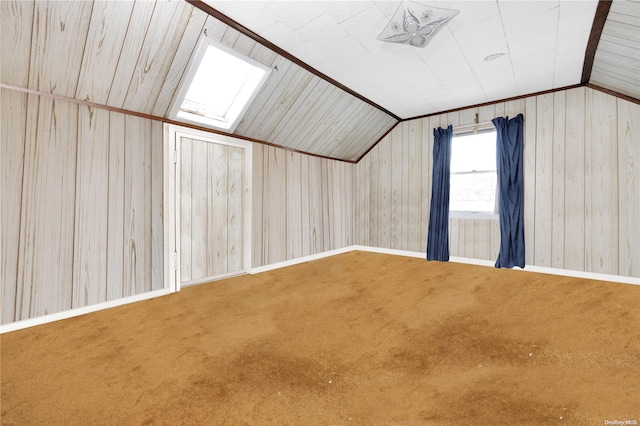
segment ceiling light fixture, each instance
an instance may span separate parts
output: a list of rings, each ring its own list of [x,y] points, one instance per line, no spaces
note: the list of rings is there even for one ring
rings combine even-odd
[[[504,53],[495,53],[487,56],[482,60],[485,61],[492,61],[501,57],[505,55]]]
[[[385,28],[378,37],[380,41],[408,44],[412,46],[424,48],[435,35],[440,30],[454,17],[460,12],[456,10],[444,9],[423,5],[412,1],[404,0],[400,5]]]

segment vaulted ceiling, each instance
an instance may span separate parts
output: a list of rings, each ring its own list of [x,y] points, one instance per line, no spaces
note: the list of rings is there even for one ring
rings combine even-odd
[[[267,83],[248,110],[234,135],[316,155],[356,162],[401,120],[568,86],[587,83],[640,100],[640,2],[616,0],[611,4],[594,1],[514,1],[510,0],[428,1],[423,4],[461,11],[424,49],[382,42],[376,37],[390,19],[401,1],[371,0],[339,1],[188,1],[179,0],[135,1],[33,1],[13,0],[0,2],[1,42],[0,84],[5,88],[28,91],[96,106],[128,111],[171,122],[168,112],[202,33],[274,69]]]

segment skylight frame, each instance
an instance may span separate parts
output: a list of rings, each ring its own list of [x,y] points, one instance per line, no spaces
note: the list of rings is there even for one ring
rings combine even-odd
[[[196,50],[190,61],[184,78],[180,86],[170,109],[170,118],[174,120],[207,127],[229,133],[234,132],[252,103],[268,79],[272,70],[271,68],[203,34],[198,42]],[[229,108],[227,116],[223,117],[210,117],[189,112],[183,111],[182,106],[207,51],[211,47],[217,49],[263,71],[263,74],[255,86],[245,93],[242,99],[237,96],[241,92],[236,93],[235,100]],[[244,99],[243,104],[238,103]]]

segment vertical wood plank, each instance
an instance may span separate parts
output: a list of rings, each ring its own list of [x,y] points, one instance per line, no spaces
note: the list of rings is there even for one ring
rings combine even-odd
[[[245,246],[244,232],[245,192],[244,172],[245,168],[245,149],[237,147],[229,146],[228,153],[227,202],[227,244],[228,248],[227,259],[227,272],[233,272],[245,270],[244,260]]]
[[[553,178],[553,94],[538,95],[537,104],[537,127],[536,150],[535,225],[535,265],[551,267],[552,245],[552,238]]]
[[[328,233],[330,243],[327,249],[333,249],[337,248],[341,237],[340,234],[340,222],[339,218],[340,214],[340,207],[339,202],[340,190],[337,186],[341,184],[340,179],[339,167],[336,161],[325,161],[327,168],[327,175],[326,188],[325,186],[327,197],[327,217],[329,225]]]
[[[390,193],[390,230],[389,232],[390,248],[397,249],[402,249],[402,219],[403,201],[402,194],[403,172],[403,139],[404,127],[401,122],[392,133],[391,144],[391,156],[390,167],[391,179],[389,191]]]
[[[429,124],[429,119],[421,119],[422,137],[420,143],[422,147],[421,168],[421,213],[422,217],[421,224],[421,246],[420,251],[424,251],[426,257],[426,250],[429,218],[432,177],[432,162],[433,140],[433,131]]]
[[[422,179],[422,150],[423,146],[422,135],[422,121],[418,120],[412,120],[408,125],[407,150],[406,158],[408,162],[407,169],[407,200],[408,205],[407,224],[407,231],[408,239],[406,249],[412,251],[418,252],[423,250],[421,237],[423,225],[422,218],[422,212],[423,206],[422,199],[422,186],[427,184]]]
[[[477,112],[478,114],[478,108],[472,108],[468,109],[462,110],[458,112],[459,119],[458,121],[458,125],[473,125],[475,122],[475,116]]]
[[[87,107],[80,107],[78,117],[77,179],[76,188],[73,276],[73,290],[72,307],[76,308],[107,301],[107,273],[105,260],[107,256],[109,160],[109,111]]]
[[[410,238],[409,231],[409,212],[413,207],[409,201],[409,175],[410,171],[409,160],[409,148],[410,128],[409,123],[400,123],[403,127],[402,140],[402,173],[401,196],[402,203],[401,206],[401,217],[400,221],[401,225],[401,248],[404,250],[408,250]]]
[[[108,214],[107,257],[107,300],[114,300],[125,296],[124,287],[124,216],[125,184],[124,180],[125,172],[125,147],[126,143],[125,128],[125,115],[111,111],[110,116],[109,151],[109,183]]]
[[[302,238],[303,233],[302,228],[302,218],[301,214],[302,208],[302,202],[301,177],[302,171],[300,165],[300,154],[291,152],[286,152],[286,185],[287,201],[286,205],[287,227],[287,259],[293,259],[301,256],[303,251],[302,248],[303,245]]]
[[[199,143],[206,145],[208,159],[206,173],[206,198],[205,213],[207,222],[206,231],[206,241],[205,252],[206,260],[205,275],[198,278],[204,278],[229,272],[228,267],[228,258],[232,256],[228,242],[228,226],[229,222],[228,211],[228,146],[203,141]]]
[[[379,162],[380,144],[384,142],[382,140],[378,145],[373,148],[368,155],[369,171],[369,191],[370,195],[369,212],[369,216],[368,220],[369,224],[369,232],[368,236],[369,244],[375,247],[380,247],[379,236],[379,232],[380,222],[379,218],[380,206],[379,194],[380,190],[380,173]],[[388,134],[385,139],[389,137]]]
[[[310,250],[312,254],[323,252],[324,242],[324,234],[323,229],[324,225],[323,218],[322,193],[322,159],[315,157],[308,157],[309,173],[309,198],[310,238],[310,242],[311,246]]]
[[[151,274],[150,281],[152,290],[156,290],[164,288],[164,231],[163,220],[164,216],[163,203],[163,181],[164,159],[163,124],[158,121],[151,121],[151,128],[151,203],[150,207],[151,221],[151,227],[150,231],[151,237]]]
[[[18,272],[18,279],[24,283],[22,290],[20,312],[16,315],[18,320],[44,315],[70,309],[72,296],[75,187],[76,179],[77,118],[78,106],[41,97],[33,104],[29,104],[28,114],[37,117],[37,124],[30,120],[27,124],[25,155]]]
[[[0,307],[2,311],[1,322],[5,324],[16,320],[17,296],[19,286],[18,275],[18,260],[21,224],[21,211],[23,191],[23,182],[25,141],[28,95],[0,88],[1,103],[0,118],[0,169],[1,173],[0,190],[2,201],[0,208],[0,234],[2,238],[0,242],[1,250],[0,279],[2,303]],[[2,4],[2,11],[4,14],[6,5]],[[31,98],[31,102],[37,102],[36,98]]]
[[[329,192],[329,184],[328,186],[329,178],[329,165],[327,159],[321,159],[321,177],[320,192],[322,197],[320,203],[321,203],[323,222],[324,225],[322,229],[324,243],[321,251],[331,250],[332,246],[331,235],[331,228],[332,224],[330,219]]]
[[[309,164],[309,156],[305,155],[300,155],[300,169],[301,173],[300,178],[300,185],[301,191],[300,198],[301,220],[301,224],[302,256],[306,256],[312,254],[312,229],[310,215],[310,187]]]
[[[640,115],[640,106],[624,100],[617,99],[618,109],[618,152],[619,200],[620,204],[619,213],[619,274],[625,276],[640,277],[640,221],[640,123],[638,119]]]
[[[552,147],[552,192],[551,243],[551,267],[564,269],[565,239],[564,225],[565,209],[565,149],[566,143],[565,138],[566,124],[565,120],[566,100],[565,92],[557,92],[553,94],[553,124]]]
[[[127,90],[123,105],[127,109],[147,113],[152,112],[169,71],[170,66],[194,7],[187,2],[176,0],[165,0],[156,2],[152,18],[145,34],[143,43]]]
[[[398,126],[391,133],[392,137],[386,139],[380,143],[379,158],[379,215],[379,236],[378,238],[380,247],[391,248],[391,230],[392,178],[392,145],[395,135],[398,131]]]
[[[578,88],[566,91],[565,152],[564,182],[565,188],[564,231],[565,247],[564,245],[564,265],[566,269],[583,271],[585,266],[585,141],[585,88]]]
[[[536,240],[536,219],[535,215],[536,209],[536,180],[537,120],[537,97],[526,98],[525,111],[526,111],[524,125],[524,152],[523,156],[524,164],[524,195],[525,201],[524,205],[525,235],[525,263],[531,265],[535,264]]]
[[[71,97],[75,95],[82,62],[84,46],[88,31],[93,2],[64,2],[35,2],[33,33],[31,49],[31,65],[29,69],[29,88],[45,92]],[[78,44],[78,40],[84,41]]]
[[[263,266],[265,263],[263,257],[263,208],[264,160],[265,145],[261,144],[254,144],[252,155],[253,159],[252,164],[252,252],[252,262],[251,267]]]
[[[0,4],[0,17],[1,21],[0,30],[0,49],[3,55],[2,68],[2,82],[13,86],[22,87],[29,87],[30,63],[30,56],[32,41],[34,8],[35,2],[31,1],[2,1]]]
[[[198,40],[202,35],[207,21],[213,21],[214,19],[196,8],[192,8],[186,27],[172,60],[167,73],[154,104],[151,114],[164,117],[169,115],[169,110],[172,104],[184,77],[190,59],[195,50]]]
[[[492,104],[490,105],[486,105],[478,108],[478,114],[479,122],[482,123],[491,122],[495,117],[503,116],[504,112],[504,108],[499,107],[502,104]]]
[[[609,95],[589,89],[587,93],[587,138],[590,144],[590,152],[587,161],[590,165],[587,181],[587,191],[591,192],[590,203],[585,206],[591,220],[586,232],[592,235],[591,245],[587,249],[589,271],[610,274],[618,274],[618,206],[617,137],[618,133],[617,124],[616,99]]]
[[[347,239],[342,246],[350,246],[355,244],[355,201],[354,197],[355,185],[355,165],[346,163],[342,163],[343,169],[348,183],[345,185],[346,191],[343,195],[346,208],[343,217],[345,220],[346,232],[344,233]]]
[[[208,184],[200,184],[205,182],[210,183],[209,179],[208,150],[208,143],[196,139],[192,139],[192,175],[191,198],[192,202],[191,209],[191,272],[191,280],[196,280],[204,278],[208,276],[207,266],[208,242],[209,233],[208,226],[209,221],[207,212],[208,198]]]
[[[150,124],[149,120],[127,115],[125,119],[125,152],[124,183],[125,189],[124,212],[124,241],[125,245],[124,260],[124,280],[123,287],[125,296],[130,296],[150,290],[150,250],[151,246],[150,231],[150,216],[147,212],[151,203],[150,190]]]
[[[462,226],[464,226],[464,257],[469,258],[476,258],[476,220],[470,219],[466,219],[462,221]]]
[[[504,114],[510,118],[512,118],[525,111],[525,99],[518,99],[511,101],[505,102]]]
[[[476,259],[489,260],[491,259],[491,220],[485,219],[480,219],[475,221],[474,250],[474,255]]]
[[[128,28],[120,53],[120,57],[127,58],[138,58],[145,39],[145,35],[151,21],[156,2],[152,1],[135,1],[129,22],[137,23]],[[109,90],[107,101],[107,105],[122,108],[130,84],[134,76],[134,71],[137,61],[131,60],[126,61],[118,61],[112,81]]]
[[[193,276],[192,271],[192,213],[193,195],[192,191],[193,157],[193,140],[185,137],[181,137],[179,144],[181,162],[180,167],[180,261],[180,273],[181,281],[191,281]]]
[[[449,218],[448,222],[449,224],[449,244],[450,256],[459,257],[463,257],[463,251],[461,250],[460,239],[460,220],[458,219]]]
[[[84,48],[83,59],[75,95],[77,99],[88,100],[100,104],[105,104],[108,98],[110,85],[104,83],[113,81],[118,61],[113,59],[118,58],[126,35],[129,21],[134,5],[133,1],[120,2],[102,1],[95,1],[93,5],[87,38]]]
[[[491,250],[489,260],[497,260],[500,250],[501,239],[500,234],[499,220],[490,220],[491,244]]]
[[[287,237],[286,232],[286,205],[287,201],[286,192],[286,182],[285,151],[274,147],[267,148],[267,157],[265,183],[265,190],[267,190],[269,195],[265,199],[266,208],[263,216],[265,245],[266,251],[265,261],[269,264],[285,260],[287,255],[286,246]]]

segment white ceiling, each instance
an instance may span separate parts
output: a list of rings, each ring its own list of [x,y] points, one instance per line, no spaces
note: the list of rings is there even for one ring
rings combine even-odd
[[[384,28],[399,5],[401,0],[307,1],[230,1],[205,0],[209,5],[331,78],[404,119],[580,83],[587,44],[597,5],[597,0],[579,1],[564,0],[548,1],[488,0],[464,1],[444,0],[419,2],[433,6],[461,11],[424,49],[380,41],[376,38]],[[497,53],[505,54],[494,61],[484,61],[485,57]]]

